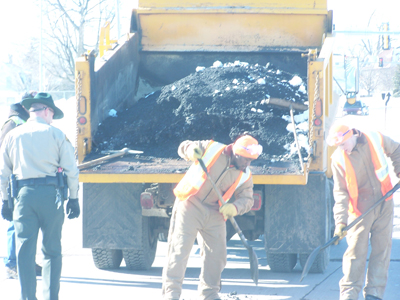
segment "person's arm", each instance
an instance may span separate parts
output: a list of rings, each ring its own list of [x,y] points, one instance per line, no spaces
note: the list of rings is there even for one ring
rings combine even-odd
[[[384,135],[382,135],[384,147],[384,151],[387,156],[391,159],[394,169],[394,171],[399,179],[400,177],[400,145],[399,143]]]
[[[238,214],[238,215],[242,215],[250,211],[254,203],[253,192],[253,182],[251,177],[249,180],[248,180],[237,189],[234,194],[234,201],[232,202],[227,202],[229,203],[233,203],[236,207]]]
[[[194,141],[186,140],[179,145],[178,150],[178,154],[179,156],[187,161],[194,161],[193,154],[194,149],[196,148],[200,150],[201,151],[201,155],[203,155],[210,141],[209,140],[201,141]]]
[[[0,138],[0,147],[2,144],[4,139],[8,132],[15,128],[16,126],[15,122],[11,120],[10,120],[6,122],[1,129]]]
[[[348,218],[349,201],[350,197],[348,192],[344,171],[341,167],[334,163],[332,163],[332,168],[334,185],[333,192],[335,203],[333,209],[334,217],[336,225],[340,223],[347,224]]]
[[[4,141],[4,142],[0,148],[1,157],[0,162],[0,177],[1,195],[1,199],[4,200],[8,200],[7,189],[9,178],[12,173],[12,165],[7,148],[6,149],[7,141],[7,137]]]
[[[71,198],[78,198],[79,180],[79,170],[76,163],[75,159],[74,148],[70,142],[62,132],[62,137],[60,141],[60,166],[64,171],[67,176],[68,187],[70,195],[68,196]]]

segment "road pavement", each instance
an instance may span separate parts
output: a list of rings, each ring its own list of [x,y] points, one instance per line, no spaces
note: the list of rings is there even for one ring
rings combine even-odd
[[[161,275],[166,253],[166,243],[159,242],[155,261],[152,268],[147,271],[132,271],[127,269],[123,262],[119,270],[98,270],[94,265],[91,254],[91,249],[82,249],[82,217],[73,220],[65,219],[62,242],[63,246],[63,267],[61,281],[60,300],[85,300],[89,299],[104,300],[108,299],[131,300],[146,300],[161,299]],[[251,300],[282,300],[286,299],[297,300],[339,300],[338,282],[342,276],[341,263],[342,257],[346,247],[346,242],[342,241],[336,246],[332,246],[330,262],[324,274],[309,274],[300,284],[301,268],[297,264],[292,273],[273,273],[269,268],[262,240],[258,240],[250,243],[255,250],[259,259],[259,283],[256,287],[250,278],[249,263],[247,257],[247,251],[242,245],[239,238],[235,236],[228,244],[228,263],[222,275],[222,287],[220,295],[222,299]],[[382,131],[400,141],[400,134],[398,130],[398,112],[400,112],[400,105],[387,111],[383,110],[382,102],[370,98],[370,116],[348,116],[355,126],[368,127]],[[395,214],[392,253],[387,287],[384,300],[400,300],[400,191],[395,193]],[[192,250],[184,282],[182,298],[186,300],[196,299],[196,292],[200,270],[200,257],[198,248],[195,244]],[[19,285],[17,280],[5,278],[4,265],[0,263],[0,300],[18,300]],[[6,254],[6,234],[8,223],[0,218],[0,258],[4,258]],[[43,300],[41,289],[42,285],[41,277],[37,277],[37,300]],[[41,263],[40,240],[39,235],[37,262]],[[359,300],[364,298],[360,295]]]
[[[72,220],[66,219],[64,224],[63,235],[63,266],[61,282],[60,300],[81,300],[94,299],[98,300],[115,299],[124,300],[133,299],[144,300],[161,299],[161,275],[166,252],[166,242],[159,242],[155,261],[152,268],[147,271],[132,271],[127,269],[122,261],[120,269],[107,271],[97,269],[94,265],[91,254],[91,249],[82,249],[82,218]],[[299,282],[302,270],[298,263],[292,273],[275,273],[270,271],[261,239],[250,243],[259,258],[259,283],[256,287],[250,277],[249,264],[247,256],[247,251],[242,245],[238,237],[234,237],[228,244],[228,263],[222,275],[222,289],[220,294],[222,299],[251,300],[261,299],[278,300],[284,299],[313,300],[339,300],[339,293],[338,282],[342,276],[341,265],[341,259],[346,247],[346,242],[342,241],[336,246],[332,246],[330,262],[324,274],[310,274]],[[396,300],[400,298],[400,192],[395,192],[395,216],[392,251],[388,282],[384,300]],[[200,270],[200,258],[198,246],[196,244],[192,250],[184,282],[182,298],[186,300],[196,299],[196,292]],[[0,265],[0,299],[9,300],[18,299],[18,280],[6,279],[3,265]],[[0,256],[4,257],[6,253],[6,232],[8,222],[1,220],[0,225]],[[42,282],[38,276],[37,296],[38,300],[43,299],[41,290]],[[41,263],[40,245],[38,245],[37,262]],[[363,299],[362,295],[358,298]]]

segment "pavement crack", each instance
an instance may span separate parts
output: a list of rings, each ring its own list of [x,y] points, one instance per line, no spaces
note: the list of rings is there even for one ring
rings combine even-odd
[[[338,267],[332,272],[327,276],[320,282],[313,287],[312,289],[301,298],[298,300],[309,300],[306,297],[311,294],[314,290],[324,282],[330,277],[337,271],[342,268],[342,265],[341,265]]]

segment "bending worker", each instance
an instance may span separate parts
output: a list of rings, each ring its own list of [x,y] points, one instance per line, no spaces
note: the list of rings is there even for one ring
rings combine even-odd
[[[172,214],[168,238],[168,252],[166,264],[163,270],[163,283],[162,292],[164,299],[179,299],[182,291],[182,285],[189,255],[196,238],[201,250],[202,265],[198,290],[199,299],[209,300],[220,299],[218,293],[221,287],[221,274],[226,264],[227,257],[226,242],[226,230],[225,219],[248,212],[253,204],[253,182],[249,167],[250,163],[262,153],[262,147],[255,138],[245,135],[236,140],[234,144],[226,145],[211,140],[203,141],[185,141],[180,144],[178,154],[186,160],[190,160],[195,162],[175,188],[174,192],[176,199]],[[198,162],[199,157],[203,160],[211,177],[225,200],[231,199],[221,207],[217,195]]]
[[[42,279],[44,300],[57,300],[59,292],[62,261],[61,242],[61,233],[64,220],[63,195],[61,188],[60,178],[57,174],[62,167],[67,177],[69,192],[69,200],[66,207],[68,218],[77,218],[80,213],[78,198],[78,176],[79,172],[75,161],[74,148],[61,130],[50,125],[53,119],[59,119],[63,117],[63,112],[55,106],[51,95],[44,93],[38,93],[32,98],[26,98],[22,100],[22,105],[30,111],[30,117],[26,123],[14,129],[7,134],[1,147],[0,172],[1,195],[3,200],[8,198],[7,187],[10,180],[11,194],[15,200],[8,203],[14,203],[13,218],[16,235],[16,244],[17,266],[21,291],[20,300],[36,300],[36,287],[35,260],[38,232],[41,228],[43,238],[42,242],[43,262]],[[11,211],[13,207],[8,207]]]
[[[379,300],[383,298],[387,281],[391,250],[394,206],[391,196],[347,232],[343,229],[367,210],[388,192],[392,188],[386,156],[392,160],[395,173],[400,174],[400,144],[378,132],[362,132],[340,123],[335,123],[330,130],[328,138],[328,144],[338,147],[332,156],[332,167],[334,183],[334,200],[335,235],[342,239],[347,233],[347,240],[348,248],[344,254],[342,266],[344,275],[339,284],[340,288],[340,300],[357,299],[364,282],[369,240],[371,244],[371,251],[367,271],[366,281],[363,293],[366,300]]]

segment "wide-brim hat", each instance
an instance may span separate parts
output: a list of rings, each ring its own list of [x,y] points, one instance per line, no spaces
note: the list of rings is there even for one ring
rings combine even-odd
[[[47,93],[38,93],[33,97],[24,98],[21,102],[22,105],[28,110],[30,109],[33,103],[41,103],[53,109],[54,113],[53,119],[60,119],[64,117],[64,113],[57,107],[55,105],[51,95]]]

